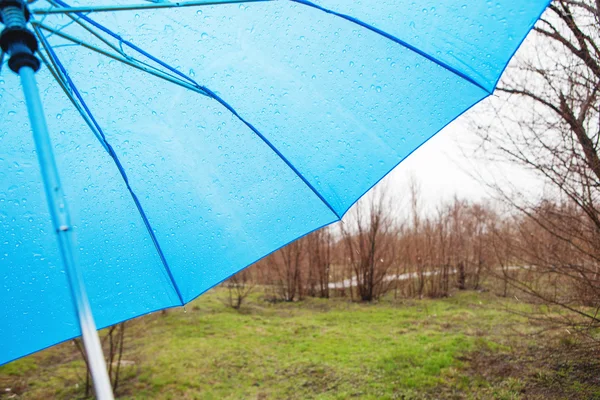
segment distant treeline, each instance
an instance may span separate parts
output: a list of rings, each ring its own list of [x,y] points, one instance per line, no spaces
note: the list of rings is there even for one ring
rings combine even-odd
[[[264,285],[270,298],[275,301],[297,301],[307,296],[316,297],[345,296],[358,301],[373,301],[390,292],[396,297],[415,298],[448,296],[451,290],[480,289],[484,278],[492,276],[502,283],[499,294],[507,296],[511,287],[534,292],[539,296],[550,296],[545,300],[554,302],[567,301],[588,305],[596,304],[600,270],[595,262],[585,262],[582,251],[586,243],[580,237],[585,229],[586,217],[577,213],[577,207],[543,201],[529,214],[500,212],[490,202],[480,203],[456,199],[440,206],[429,216],[421,212],[417,185],[412,184],[409,214],[399,218],[395,202],[381,189],[360,201],[341,222],[312,233],[275,252],[232,279],[228,286]],[[539,224],[543,222],[560,228],[562,236],[558,237]],[[577,275],[570,278],[569,268]]]

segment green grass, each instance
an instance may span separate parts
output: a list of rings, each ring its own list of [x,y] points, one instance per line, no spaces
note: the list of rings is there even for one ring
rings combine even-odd
[[[342,399],[483,398],[519,398],[524,382],[511,377],[494,383],[476,373],[468,373],[469,363],[465,355],[483,351],[493,354],[512,351],[514,342],[507,332],[532,330],[525,319],[505,310],[506,301],[489,294],[465,292],[446,299],[395,302],[391,299],[375,304],[356,304],[343,299],[309,299],[303,302],[274,304],[264,301],[260,293],[254,293],[240,312],[228,308],[219,300],[225,294],[217,288],[186,307],[187,311],[171,310],[166,314],[156,313],[128,323],[125,360],[133,362],[125,368],[119,397],[132,399]],[[85,373],[82,362],[71,342],[0,367],[0,397],[16,394],[22,399],[69,398],[82,395]],[[11,392],[2,392],[10,386]]]

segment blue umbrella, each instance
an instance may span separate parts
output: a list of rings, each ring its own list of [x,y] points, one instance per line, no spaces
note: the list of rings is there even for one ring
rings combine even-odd
[[[0,365],[82,334],[91,361],[96,391],[100,398],[111,398],[96,329],[164,308],[183,305],[248,265],[301,236],[340,219],[353,203],[407,156],[454,119],[492,93],[506,65],[550,1],[546,0],[511,0],[267,1],[208,0],[175,2],[94,1],[91,5],[70,5],[61,0],[38,1],[28,7],[23,0],[0,0],[4,29],[0,42],[13,75],[5,65],[0,83],[0,339]]]

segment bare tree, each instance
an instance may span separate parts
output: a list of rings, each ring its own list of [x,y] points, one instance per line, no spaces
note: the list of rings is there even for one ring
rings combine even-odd
[[[306,283],[308,295],[314,297],[329,298],[329,291],[330,271],[332,262],[333,250],[333,238],[330,227],[326,227],[312,233],[306,237],[306,246],[307,252],[306,256],[308,261],[307,266],[307,274]]]
[[[280,300],[290,302],[303,299],[305,289],[302,275],[303,263],[305,259],[304,251],[305,249],[305,237],[291,243],[267,257],[266,261],[271,277],[271,287],[274,292],[275,297]]]
[[[533,279],[528,280],[506,277],[512,285],[546,303],[558,305],[584,321],[583,325],[577,322],[577,327],[595,328],[600,325],[598,314],[600,306],[600,159],[599,155],[600,129],[598,92],[600,88],[600,2],[592,0],[555,0],[537,25],[526,49],[510,69],[499,90],[501,95],[489,103],[488,110],[493,111],[493,120],[478,126],[483,148],[489,157],[499,157],[536,174],[545,184],[545,192],[542,200],[527,200],[516,193],[494,185],[502,197],[520,212],[523,218],[518,224],[516,240],[511,241],[512,255],[527,269],[522,272]]]
[[[377,299],[390,289],[390,279],[386,279],[397,261],[397,230],[392,216],[390,203],[384,187],[375,190],[372,194],[357,204],[341,226],[342,235],[348,258],[348,262],[353,272],[358,298],[363,301],[372,301]]]
[[[119,386],[121,369],[125,338],[125,322],[109,327],[106,336],[102,339],[101,344],[104,349],[104,353],[106,356],[106,362],[109,370],[108,372],[113,391],[116,393]],[[84,361],[86,368],[85,393],[85,397],[91,396],[92,386],[91,373],[87,356],[80,338],[75,338],[73,342],[81,355]]]
[[[411,176],[409,184],[410,196],[412,227],[412,237],[409,241],[409,253],[412,257],[411,263],[416,270],[416,279],[412,281],[416,283],[416,292],[419,298],[423,298],[426,281],[426,274],[423,256],[424,247],[423,238],[421,234],[421,216],[420,185],[414,175]]]

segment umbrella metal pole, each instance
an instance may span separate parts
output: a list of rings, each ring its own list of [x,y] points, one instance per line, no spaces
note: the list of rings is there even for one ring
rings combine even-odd
[[[40,62],[35,55],[38,46],[36,37],[26,26],[30,13],[24,0],[0,0],[0,22],[5,25],[0,35],[0,44],[2,51],[10,55],[8,65],[13,72],[19,74],[24,94],[43,182],[53,227],[56,234],[59,249],[68,280],[75,309],[79,322],[87,358],[87,364],[92,376],[96,397],[101,400],[114,400],[112,389],[101,345],[87,296],[82,274],[76,259],[75,251],[76,247],[68,209],[60,182],[58,171],[34,73],[40,68]]]
[[[61,186],[39,94],[35,78],[35,71],[31,68],[26,66],[19,69],[19,73],[25,97],[35,144],[54,230],[55,230],[63,263],[66,271],[81,329],[84,347],[87,355],[88,364],[93,381],[96,397],[101,400],[113,400],[113,395],[110,380],[107,372],[105,360],[87,296],[83,278],[75,256],[75,242],[69,216],[69,212]]]

